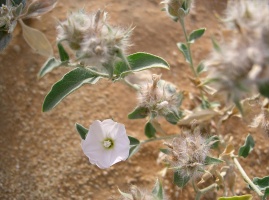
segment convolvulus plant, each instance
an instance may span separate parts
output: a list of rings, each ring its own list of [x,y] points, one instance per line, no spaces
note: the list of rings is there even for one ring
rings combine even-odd
[[[246,102],[250,103],[253,98],[265,99],[261,107],[262,115],[256,117],[250,127],[257,127],[262,123],[262,127],[266,129],[265,115],[268,111],[268,101],[265,97],[269,97],[268,81],[269,53],[269,5],[267,0],[252,1],[248,0],[229,1],[227,8],[226,16],[221,19],[233,31],[234,37],[224,44],[219,44],[213,39],[214,50],[208,59],[203,63],[196,64],[193,59],[191,48],[195,41],[202,37],[207,29],[202,28],[188,32],[185,19],[193,7],[193,0],[166,0],[162,3],[167,14],[182,30],[185,40],[177,43],[178,48],[183,55],[191,70],[192,74],[191,80],[198,92],[195,96],[199,101],[193,110],[188,110],[181,105],[185,95],[176,86],[169,82],[161,79],[161,75],[153,74],[151,79],[145,84],[134,84],[129,81],[128,76],[140,71],[156,68],[169,69],[169,65],[163,58],[144,52],[140,52],[129,55],[127,53],[133,28],[124,29],[110,24],[107,19],[107,13],[100,10],[91,14],[83,10],[71,13],[65,21],[59,22],[57,42],[59,58],[50,57],[39,71],[40,78],[57,67],[69,67],[70,71],[60,80],[55,83],[45,98],[43,105],[43,112],[51,110],[67,96],[85,84],[95,85],[100,79],[107,79],[113,82],[120,81],[132,87],[138,93],[138,104],[128,116],[129,119],[145,119],[145,134],[149,139],[141,141],[131,136],[127,136],[124,125],[108,119],[94,121],[88,129],[77,123],[76,128],[82,139],[82,150],[92,163],[101,168],[107,168],[134,155],[144,143],[161,140],[165,140],[161,153],[165,155],[164,168],[173,171],[173,183],[182,189],[189,182],[193,185],[195,200],[199,199],[209,191],[222,190],[224,194],[218,200],[239,199],[252,199],[252,193],[241,196],[234,196],[235,174],[239,174],[253,191],[263,200],[269,195],[269,176],[261,178],[256,177],[252,179],[247,175],[240,162],[241,157],[246,158],[256,145],[250,133],[246,137],[245,143],[240,147],[235,146],[232,142],[233,137],[228,138],[226,133],[221,131],[222,126],[230,117],[240,113],[243,118]],[[145,195],[138,187],[133,186],[130,193],[120,192],[123,199],[166,199],[161,181],[158,180],[151,193]],[[181,133],[167,134],[160,124],[160,118],[164,118],[170,123],[181,128]],[[217,91],[226,95],[224,106],[219,102],[213,102],[213,94]]]
[[[19,22],[22,28],[23,34],[24,39],[33,50],[42,55],[46,56],[50,56],[54,53],[51,45],[45,35],[41,32],[37,30],[26,25],[23,21],[25,19],[34,18],[38,17],[47,12],[53,9],[57,1],[58,0],[34,0],[30,1],[22,0],[1,0],[0,3],[0,51],[3,51],[7,45],[8,45],[12,38],[12,34],[18,22]]]

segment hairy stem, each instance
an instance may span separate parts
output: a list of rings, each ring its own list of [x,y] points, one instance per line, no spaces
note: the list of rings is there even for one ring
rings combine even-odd
[[[210,191],[216,188],[218,186],[216,185],[218,184],[214,183],[212,184],[207,187],[202,189],[198,189],[198,192],[196,194],[195,200],[200,200],[201,196]]]
[[[186,30],[184,19],[181,19],[179,20],[184,33],[184,36],[186,41],[189,57],[190,55],[190,67],[195,77],[198,77],[198,74],[197,74],[195,69],[194,66],[191,52],[190,45],[188,37]]]
[[[163,140],[167,139],[171,139],[180,136],[177,134],[172,134],[174,135],[162,136],[164,137],[153,138],[146,140],[143,141],[139,144],[143,144],[155,141]]]
[[[129,81],[124,78],[122,79],[125,84],[137,91],[139,91],[140,87],[138,85],[130,83]]]
[[[233,157],[233,160],[235,164],[243,178],[253,189],[261,198],[264,195],[260,190],[252,181],[248,176],[244,170],[236,157]]]

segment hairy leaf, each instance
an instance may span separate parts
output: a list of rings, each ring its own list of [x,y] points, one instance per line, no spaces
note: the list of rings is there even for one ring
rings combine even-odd
[[[37,30],[26,25],[24,23],[22,20],[19,20],[20,23],[22,27],[23,35],[23,36],[25,40],[31,48],[39,54],[43,55],[44,56],[49,57],[53,55],[53,51],[52,47],[50,43],[44,34],[38,30]]]
[[[224,162],[224,161],[217,158],[212,157],[208,156],[207,156],[205,160],[205,165],[210,165],[215,164],[213,165],[218,164]]]
[[[156,135],[156,130],[150,122],[147,122],[145,126],[144,131],[145,135],[149,138],[156,137],[155,133]]]
[[[78,132],[83,140],[85,140],[87,133],[88,133],[88,129],[87,129],[81,125],[77,123],[75,124],[76,128],[77,132]]]
[[[253,138],[249,133],[248,135],[243,146],[240,147],[238,155],[243,157],[246,158],[253,149],[255,145],[255,143]]]
[[[186,62],[190,63],[190,57],[189,52],[187,46],[183,43],[177,43],[177,46],[184,56],[186,60]]]
[[[82,85],[87,83],[94,84],[101,78],[89,71],[85,68],[78,67],[64,75],[64,76],[61,80],[54,84],[50,91],[45,98],[43,105],[43,112],[49,111],[53,108],[59,103],[67,96],[77,89],[81,87]]]
[[[128,118],[131,119],[140,119],[144,118],[148,116],[148,110],[147,108],[141,107],[137,106],[139,107],[136,107],[129,115],[128,113]]]
[[[196,40],[203,36],[204,32],[205,32],[206,28],[203,28],[195,30],[192,32],[191,33],[189,37],[189,42],[192,43]]]
[[[152,191],[152,193],[154,196],[155,198],[156,196],[156,200],[164,200],[164,192],[163,187],[161,181],[160,182],[157,178],[157,180],[154,187]]]
[[[131,146],[140,144],[140,141],[137,139],[131,136],[128,136],[129,140],[130,140],[130,144]]]
[[[122,61],[117,62],[114,67],[114,74],[118,76],[124,77],[126,75],[130,72],[136,72],[153,68],[159,68],[170,69],[169,64],[163,59],[155,55],[149,54],[150,53],[137,52],[139,53],[132,54],[127,57],[127,59],[130,65],[131,69],[129,69],[127,65]]]
[[[5,31],[0,31],[0,52],[5,49],[11,40],[12,38],[12,34]]]
[[[178,170],[175,172],[174,173],[174,184],[181,188],[182,188],[189,182],[190,178],[189,176],[182,176]]]
[[[57,0],[36,0],[38,1],[33,1],[28,7],[27,13],[26,13],[24,18],[29,18],[36,17],[48,12],[54,8],[57,2]]]
[[[57,60],[53,57],[51,58],[49,58],[41,68],[38,74],[38,76],[41,78],[42,77],[49,72],[53,70],[53,69],[58,67],[62,65],[62,63],[58,60]]]

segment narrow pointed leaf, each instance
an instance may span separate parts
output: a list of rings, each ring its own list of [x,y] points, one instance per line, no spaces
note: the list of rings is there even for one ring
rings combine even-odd
[[[203,34],[204,34],[206,29],[205,28],[201,28],[201,29],[194,30],[193,33],[192,31],[189,37],[189,42],[192,43],[196,40],[203,36]]]
[[[156,199],[157,200],[164,200],[164,192],[163,187],[161,182],[157,179],[157,180],[154,187],[152,191],[152,193]]]
[[[131,136],[128,136],[129,140],[130,140],[130,144],[131,146],[140,144],[140,141],[137,139]]]
[[[87,129],[83,126],[77,123],[76,123],[75,127],[76,126],[77,133],[78,132],[83,140],[85,140],[86,136],[88,132],[88,129]]]
[[[8,33],[5,31],[0,31],[0,52],[5,49],[11,40],[12,38],[12,34]]]
[[[145,134],[148,138],[156,137],[156,130],[150,122],[147,122],[145,126],[144,132]]]
[[[243,146],[240,147],[238,155],[243,157],[246,158],[253,149],[255,145],[255,143],[253,138],[249,133],[248,135]]]
[[[227,197],[221,197],[217,199],[219,200],[252,200],[253,196],[252,198],[252,195],[248,194],[246,195],[239,196]]]
[[[60,57],[60,58],[62,62],[67,61],[69,60],[69,56],[67,52],[65,50],[62,44],[59,42],[58,45],[58,49]]]
[[[28,7],[27,13],[26,13],[24,18],[28,18],[35,17],[39,16],[47,12],[48,12],[54,8],[57,2],[57,0],[36,0],[38,1],[33,1]]]
[[[182,188],[187,184],[190,179],[190,177],[188,176],[181,176],[180,172],[179,171],[175,171],[177,172],[174,172],[174,184],[181,188]]]
[[[144,118],[148,116],[148,110],[147,108],[139,107],[139,106],[135,108],[134,111],[132,111],[129,115],[128,113],[128,118],[131,119],[140,119]]]
[[[190,57],[189,52],[187,46],[183,43],[177,43],[177,46],[184,56],[186,60],[186,62],[190,63]]]
[[[199,74],[200,74],[206,71],[206,69],[205,65],[201,62],[197,67],[196,71],[198,75]]]
[[[163,59],[162,58],[152,54],[140,52],[137,53],[133,54],[132,54],[127,57],[127,59],[130,65],[131,69],[129,69],[127,65],[122,61],[116,63],[114,67],[114,73],[115,75],[123,77],[125,75],[126,75],[132,71],[132,72],[136,72],[153,68],[159,68],[170,69],[169,64]]]
[[[38,75],[40,78],[44,76],[46,74],[53,70],[53,69],[58,67],[62,65],[62,63],[58,60],[56,60],[53,56],[51,59],[50,57],[42,67],[39,72]]]
[[[20,23],[22,27],[23,35],[23,36],[25,40],[31,48],[39,54],[43,55],[44,56],[49,57],[53,55],[53,51],[52,47],[50,43],[44,34],[38,30],[30,27],[24,24],[25,23],[21,20],[19,20]]]
[[[214,50],[220,53],[221,51],[221,49],[219,45],[215,39],[213,38],[211,38],[211,39],[213,46]]]
[[[210,145],[210,148],[213,149],[217,148],[220,142],[218,141],[220,141],[219,136],[215,135],[212,136],[206,139],[206,144]]]
[[[160,151],[165,154],[168,155],[170,154],[170,150],[169,149],[165,149],[161,148]]]
[[[94,84],[101,78],[84,68],[82,68],[78,67],[64,75],[64,76],[61,80],[54,84],[50,91],[45,98],[43,105],[43,112],[49,111],[53,108],[59,103],[67,96],[74,91],[79,88],[84,84],[87,83]]]
[[[207,156],[205,160],[205,165],[210,165],[215,164],[213,165],[218,164],[219,164],[223,162],[224,162],[224,161],[217,158],[212,157],[208,156]]]

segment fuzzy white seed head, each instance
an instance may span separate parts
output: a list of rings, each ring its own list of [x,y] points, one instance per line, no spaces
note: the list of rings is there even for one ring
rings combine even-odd
[[[177,92],[175,86],[170,83],[161,80],[161,75],[152,74],[152,82],[144,86],[142,86],[139,95],[139,106],[145,108],[151,113],[156,116],[159,115],[159,116],[163,116],[172,111],[177,112],[178,112],[180,104],[182,99],[180,93]]]
[[[248,96],[251,93],[257,93],[257,84],[267,82],[269,81],[269,32],[268,34],[269,26],[269,6],[267,0],[256,1],[246,0],[240,0],[238,1],[230,1],[227,10],[227,23],[232,25],[237,28],[233,37],[232,40],[220,45],[221,50],[219,52],[214,51],[208,60],[207,63],[210,73],[208,78],[217,80],[214,86],[220,91],[225,91],[228,98],[237,101]]]
[[[131,34],[132,29],[125,30],[121,28],[110,26],[107,22],[107,14],[103,11],[99,11],[92,14],[88,14],[83,11],[79,11],[71,14],[65,22],[61,23],[58,27],[59,32],[58,37],[58,41],[66,40],[71,48],[75,51],[75,53],[78,58],[84,65],[97,67],[107,65],[113,65],[117,57],[119,50],[124,53],[126,53],[126,50],[130,45],[129,39]]]
[[[200,175],[201,172],[204,168],[205,164],[205,160],[209,153],[210,147],[210,146],[206,141],[200,134],[197,130],[193,133],[186,132],[183,136],[174,139],[171,144],[167,144],[171,152],[168,158],[168,160],[171,164],[173,168],[181,174],[181,176],[186,177],[190,177],[195,178]]]

